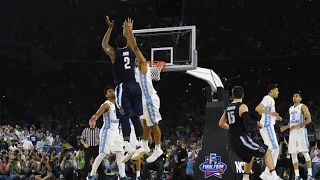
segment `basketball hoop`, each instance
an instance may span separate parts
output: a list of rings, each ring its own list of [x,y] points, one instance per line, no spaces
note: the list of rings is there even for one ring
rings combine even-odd
[[[151,77],[153,81],[160,81],[160,75],[161,71],[165,69],[165,62],[163,61],[148,61],[147,63],[149,64],[151,73]]]

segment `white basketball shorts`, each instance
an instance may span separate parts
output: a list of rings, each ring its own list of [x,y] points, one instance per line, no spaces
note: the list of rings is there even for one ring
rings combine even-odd
[[[135,132],[134,126],[132,124],[131,127],[130,140],[130,144],[132,148],[136,149],[138,142]]]
[[[266,126],[261,129],[260,128],[260,133],[262,138],[264,142],[268,147],[268,149],[278,149],[279,147],[277,137],[275,132],[274,127],[273,125],[269,125],[267,126]]]
[[[298,128],[300,129],[295,129],[291,131],[290,132],[289,136],[288,151],[289,154],[293,154],[303,152],[309,152],[309,143],[307,129],[305,128]]]
[[[105,129],[101,129],[100,134],[99,153],[104,153],[108,154],[118,152],[122,152],[125,150],[123,149],[124,143],[123,138],[119,131],[119,129],[115,130]]]
[[[159,111],[160,107],[160,100],[157,94],[154,94],[147,98],[143,97],[142,99],[143,105],[143,115],[139,118],[141,119],[145,119],[146,121],[147,126],[150,127],[158,124],[158,122],[162,119],[161,115]]]

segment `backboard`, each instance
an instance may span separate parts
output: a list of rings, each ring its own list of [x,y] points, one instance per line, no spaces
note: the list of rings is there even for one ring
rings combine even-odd
[[[166,65],[165,72],[172,71],[182,71],[193,70],[197,68],[197,62],[196,39],[196,26],[182,26],[180,27],[174,27],[158,28],[146,29],[134,30],[133,32],[136,38],[140,49],[148,61],[165,61]]]

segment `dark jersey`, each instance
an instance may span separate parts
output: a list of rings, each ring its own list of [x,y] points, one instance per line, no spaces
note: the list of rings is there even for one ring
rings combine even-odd
[[[242,117],[240,117],[239,112],[239,107],[243,104],[240,102],[232,102],[226,107],[225,111],[227,118],[227,122],[229,125],[229,136],[232,137],[236,137],[234,138],[244,135],[248,134],[247,133],[244,121]]]
[[[125,82],[135,81],[135,57],[136,59],[134,52],[128,47],[124,48],[115,50],[115,62],[112,66],[113,73],[114,79],[115,84],[119,84]]]

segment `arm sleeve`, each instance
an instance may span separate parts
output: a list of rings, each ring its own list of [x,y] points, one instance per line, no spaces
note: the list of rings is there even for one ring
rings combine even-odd
[[[251,126],[256,126],[257,125],[257,121],[252,120],[248,112],[243,112],[245,113],[241,113],[243,114],[241,115],[243,119],[245,124]]]

